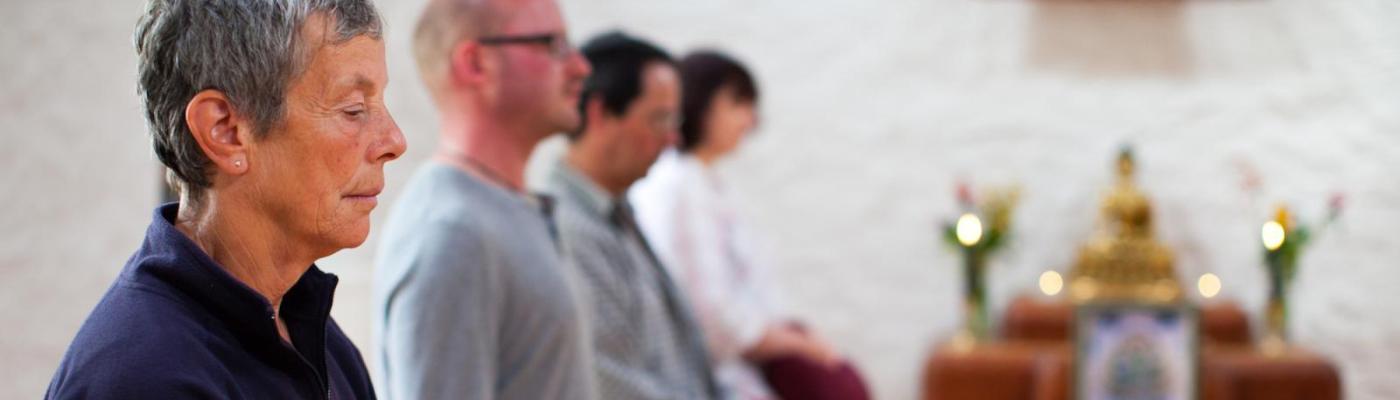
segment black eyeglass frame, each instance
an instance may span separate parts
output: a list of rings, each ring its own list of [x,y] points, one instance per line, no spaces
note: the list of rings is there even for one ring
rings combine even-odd
[[[563,35],[558,33],[541,33],[537,34],[487,36],[479,38],[475,41],[484,46],[496,46],[529,44],[542,45],[550,49],[552,54],[560,58],[566,57],[575,51],[573,47]]]

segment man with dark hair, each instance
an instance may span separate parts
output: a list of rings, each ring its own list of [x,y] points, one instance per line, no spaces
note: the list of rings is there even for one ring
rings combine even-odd
[[[576,265],[591,294],[593,344],[596,352],[595,367],[602,399],[694,399],[718,397],[700,330],[691,316],[689,308],[639,230],[626,199],[626,190],[643,176],[661,152],[678,141],[680,82],[674,60],[659,48],[617,31],[590,40],[581,50],[594,69],[585,83],[579,105],[583,123],[571,136],[569,151],[554,167],[546,186],[560,202],[559,217],[560,233],[566,244],[566,255]]]

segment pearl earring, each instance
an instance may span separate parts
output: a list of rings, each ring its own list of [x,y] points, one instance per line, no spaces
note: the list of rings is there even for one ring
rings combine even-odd
[[[235,167],[241,168],[242,164],[242,160],[241,159],[239,160],[234,160],[234,162],[233,163]]]

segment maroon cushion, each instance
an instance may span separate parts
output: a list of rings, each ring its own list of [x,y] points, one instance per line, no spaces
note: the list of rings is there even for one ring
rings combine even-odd
[[[801,357],[790,356],[771,360],[761,365],[761,371],[769,386],[780,399],[788,400],[868,400],[870,396],[865,383],[859,374],[849,362],[844,362],[834,368],[830,368]]]

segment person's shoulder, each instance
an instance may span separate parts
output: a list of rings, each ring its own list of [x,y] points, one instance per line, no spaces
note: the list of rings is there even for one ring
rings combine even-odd
[[[421,167],[405,188],[393,207],[384,230],[381,246],[388,250],[399,251],[403,248],[414,248],[432,244],[447,236],[457,242],[476,241],[492,230],[487,223],[492,211],[484,208],[475,192],[456,181],[461,180],[451,167],[434,163],[430,163]]]
[[[237,391],[237,384],[230,373],[221,364],[208,362],[192,362],[190,357],[171,356],[184,349],[159,349],[148,346],[110,347],[88,349],[103,356],[96,357],[65,358],[55,374],[47,390],[46,399],[146,399],[169,398],[213,398],[226,397],[225,393]]]
[[[60,364],[49,389],[49,398],[153,398],[189,397],[222,382],[231,383],[230,374],[217,355],[220,351],[237,350],[237,341],[222,340],[210,332],[219,329],[212,318],[199,315],[191,301],[185,300],[177,293],[131,282],[118,282],[105,296],[81,327]]]
[[[405,188],[393,207],[385,235],[389,238],[412,237],[418,236],[424,232],[442,232],[458,235],[464,234],[480,236],[510,226],[502,226],[503,220],[512,215],[515,210],[500,199],[500,194],[492,192],[492,188],[480,182],[453,167],[436,163],[431,163],[421,167]]]
[[[633,195],[629,197],[638,203],[672,200],[679,196],[678,192],[683,191],[688,184],[702,178],[687,155],[673,153],[657,161],[642,180],[638,181],[629,191]]]
[[[57,376],[47,389],[45,399],[53,400],[68,399],[177,399],[200,398],[226,398],[230,392],[236,392],[236,384],[230,381],[216,383],[200,378],[189,370],[180,370],[159,365],[149,366],[144,365],[139,367],[129,367],[107,368],[88,371],[84,371],[81,376]],[[153,367],[158,369],[143,369]]]
[[[435,163],[429,163],[420,167],[409,180],[396,202],[390,220],[413,224],[420,224],[430,221],[448,221],[463,220],[472,216],[468,211],[474,193],[463,181],[462,177],[450,167]]]
[[[656,184],[657,183],[667,183],[672,181],[679,175],[685,173],[683,155],[676,153],[670,153],[658,159],[648,171],[646,176],[640,183]]]
[[[478,220],[449,217],[419,216],[410,221],[392,221],[381,240],[375,263],[375,285],[381,299],[391,302],[405,294],[426,292],[449,294],[453,297],[486,295],[478,291],[464,291],[462,287],[489,288],[498,284],[503,270],[509,270],[503,264],[503,249],[509,245],[500,239],[500,230]]]
[[[105,341],[126,340],[157,343],[178,337],[189,338],[185,333],[189,331],[205,331],[218,321],[201,307],[198,302],[181,291],[158,280],[123,277],[113,284],[88,317],[78,334],[78,339],[89,339]]]
[[[604,221],[596,217],[577,199],[566,196],[555,196],[554,218],[561,232],[571,236],[591,233],[606,226]]]
[[[420,210],[410,217],[391,221],[381,240],[378,263],[414,263],[430,260],[435,263],[446,261],[443,257],[453,259],[460,258],[465,261],[482,256],[493,246],[492,239],[497,229],[478,218],[467,217],[465,210]]]

